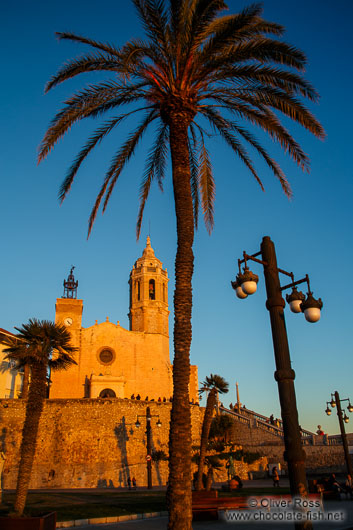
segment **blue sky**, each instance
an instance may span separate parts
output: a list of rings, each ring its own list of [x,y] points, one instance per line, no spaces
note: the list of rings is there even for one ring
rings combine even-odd
[[[245,249],[249,253],[258,252],[263,235],[268,235],[275,241],[279,266],[294,273],[297,279],[309,274],[314,295],[324,300],[321,322],[309,325],[302,315],[293,315],[286,307],[286,319],[297,397],[300,425],[312,431],[321,423],[326,433],[338,433],[337,416],[326,417],[324,410],[332,392],[338,389],[342,398],[353,397],[352,378],[353,363],[351,330],[353,313],[350,297],[343,287],[349,285],[352,259],[352,207],[351,124],[353,120],[351,103],[352,77],[351,56],[353,3],[349,0],[335,2],[264,0],[264,17],[286,26],[285,40],[304,50],[308,57],[307,79],[314,84],[321,96],[320,104],[309,106],[326,129],[327,139],[322,143],[296,125],[286,124],[311,158],[311,173],[304,174],[262,134],[257,134],[281,164],[293,187],[294,197],[289,202],[267,167],[256,162],[266,190],[264,194],[247,170],[216,137],[210,143],[216,186],[215,226],[212,236],[208,235],[201,222],[195,238],[195,252],[192,363],[199,365],[199,382],[212,372],[224,376],[230,384],[230,392],[223,402],[235,402],[235,381],[239,382],[241,400],[247,407],[268,415],[280,416],[277,386],[273,376],[275,368],[269,318],[265,305],[264,283],[260,265],[252,268],[260,277],[258,293],[244,301],[237,300],[230,284],[237,272],[237,260]],[[5,0],[2,10],[1,152],[2,198],[0,230],[2,245],[0,327],[12,330],[32,317],[54,319],[55,298],[62,296],[62,282],[73,264],[79,283],[79,297],[84,299],[83,326],[89,326],[108,317],[128,328],[128,281],[130,268],[142,252],[150,228],[152,245],[170,275],[169,302],[172,311],[176,238],[173,199],[169,171],[163,195],[154,185],[146,208],[141,239],[136,243],[135,229],[138,206],[138,192],[148,140],[143,144],[120,178],[106,214],[98,216],[90,240],[86,240],[88,216],[111,156],[129,129],[123,128],[102,144],[83,166],[67,200],[60,207],[57,198],[58,188],[72,160],[96,124],[88,122],[75,127],[40,166],[36,162],[37,150],[49,122],[67,97],[80,87],[101,78],[98,74],[71,81],[44,95],[45,83],[65,61],[88,50],[85,46],[56,40],[54,31],[72,31],[95,39],[122,44],[128,39],[141,35],[141,29],[131,3],[110,0],[10,2]],[[232,0],[227,3],[232,13],[249,3]],[[171,354],[173,316],[171,312]]]

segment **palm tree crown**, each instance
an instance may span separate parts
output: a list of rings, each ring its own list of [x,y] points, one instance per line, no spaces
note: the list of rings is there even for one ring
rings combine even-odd
[[[206,376],[205,380],[202,384],[202,386],[200,390],[200,393],[214,389],[215,393],[219,393],[223,394],[228,392],[229,388],[229,386],[228,382],[226,382],[224,378],[216,374],[210,374],[210,376]]]
[[[199,206],[199,194],[207,228],[211,231],[213,223],[214,182],[210,160],[205,141],[207,124],[220,135],[233,151],[248,168],[263,189],[263,186],[245,145],[251,146],[265,161],[280,182],[286,194],[291,196],[291,190],[283,171],[244,124],[255,125],[262,129],[287,152],[302,169],[309,170],[309,159],[279,120],[278,112],[297,122],[318,137],[323,138],[324,132],[320,124],[301,102],[298,95],[317,102],[318,94],[302,75],[306,62],[304,52],[276,38],[285,32],[281,25],[263,20],[261,4],[253,4],[238,14],[218,16],[227,6],[222,0],[170,0],[168,10],[162,0],[133,0],[147,35],[147,40],[132,40],[120,48],[71,33],[57,33],[59,39],[66,39],[89,45],[92,51],[66,63],[47,84],[47,91],[66,80],[82,73],[97,71],[107,71],[113,74],[112,80],[90,85],[66,100],[64,108],[55,116],[41,144],[39,160],[43,160],[59,139],[78,121],[87,118],[95,118],[130,105],[130,110],[111,117],[94,132],[73,162],[61,187],[59,195],[61,201],[65,198],[82,163],[95,146],[126,119],[137,113],[144,114],[141,122],[114,155],[91,213],[89,224],[89,233],[102,200],[104,212],[119,176],[151,123],[156,122],[156,138],[150,150],[140,189],[140,208],[137,225],[139,236],[144,208],[152,180],[156,178],[161,189],[165,172],[167,149],[173,121],[179,116],[186,120],[188,127],[188,148],[195,221],[196,225]]]
[[[34,367],[42,367],[49,368],[53,370],[68,368],[71,364],[77,364],[71,356],[77,351],[77,348],[71,345],[71,336],[65,325],[56,324],[50,321],[40,321],[36,319],[30,319],[28,324],[23,324],[22,328],[14,328],[19,332],[14,339],[8,339],[8,347],[4,350],[7,359],[16,360],[18,368],[27,365]]]

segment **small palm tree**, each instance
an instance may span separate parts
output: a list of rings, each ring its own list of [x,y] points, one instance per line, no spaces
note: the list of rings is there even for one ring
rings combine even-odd
[[[196,484],[196,490],[202,490],[202,477],[206,454],[209,436],[213,415],[214,409],[217,403],[218,393],[224,394],[228,392],[228,383],[220,376],[212,373],[209,377],[207,376],[200,390],[200,394],[206,391],[208,392],[206,407],[203,421],[201,438],[200,449],[200,457],[197,481]]]
[[[31,476],[31,472],[36,448],[39,423],[47,390],[47,377],[48,369],[54,370],[65,369],[76,363],[72,356],[77,349],[71,345],[71,336],[65,326],[48,321],[40,321],[36,319],[31,319],[20,328],[14,328],[19,332],[15,338],[6,337],[6,343],[8,347],[4,349],[7,359],[16,360],[18,368],[26,366],[30,367],[31,375],[20,449],[20,461],[17,482],[14,512],[18,515],[22,515],[24,510]]]
[[[211,489],[214,477],[214,472],[215,470],[219,470],[223,468],[223,464],[219,457],[216,455],[208,455],[205,459],[205,463],[207,467],[206,487],[206,491],[210,491]]]
[[[226,414],[221,414],[216,417],[214,417],[211,426],[209,436],[210,439],[214,439],[219,442],[228,443],[228,438],[232,428],[234,425],[234,420],[230,415]]]

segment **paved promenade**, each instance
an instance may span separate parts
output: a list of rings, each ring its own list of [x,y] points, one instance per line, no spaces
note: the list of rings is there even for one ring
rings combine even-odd
[[[270,522],[228,523],[224,521],[201,521],[199,522],[193,522],[193,530],[225,530],[233,528],[240,530],[264,529],[271,530],[292,530],[295,524],[289,523],[280,523]],[[344,514],[344,520],[337,522],[317,522],[313,524],[313,528],[319,530],[353,530],[353,501],[346,500],[340,501],[332,501],[325,503],[325,514],[331,513]],[[79,526],[81,530],[167,530],[167,516],[157,518],[107,524]]]
[[[322,517],[331,517],[330,521],[314,522],[312,527],[316,530],[353,530],[353,500],[349,500],[343,495],[341,501],[326,501],[324,504],[324,511]],[[221,520],[216,521],[197,521],[193,522],[193,530],[225,530],[235,528],[238,530],[259,530],[263,529],[268,530],[290,530],[294,529],[294,523],[281,523],[272,521],[268,522],[261,521],[251,522],[228,522]],[[167,524],[168,520],[166,516],[163,517],[157,517],[107,524],[83,524],[80,522],[78,527],[82,530],[167,530]],[[272,485],[272,480],[259,480],[255,481],[244,481],[244,487],[262,487]],[[289,485],[288,479],[281,479],[281,485],[285,486]],[[336,521],[331,520],[335,517]]]

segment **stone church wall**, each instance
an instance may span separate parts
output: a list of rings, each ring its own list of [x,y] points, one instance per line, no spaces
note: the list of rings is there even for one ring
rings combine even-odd
[[[51,399],[46,401],[40,423],[37,448],[31,479],[30,488],[39,488],[43,487],[66,488],[126,487],[128,477],[135,477],[138,485],[147,485],[146,460],[146,402],[116,399],[83,399],[79,400]],[[3,486],[6,490],[15,488],[18,469],[20,440],[25,411],[25,403],[20,400],[0,400],[0,448],[5,454],[5,462],[3,474]],[[168,441],[171,403],[148,402],[152,418],[152,447],[156,450],[162,450],[168,455]],[[154,485],[166,484],[168,473],[168,462],[157,463],[152,462],[152,480]],[[200,419],[203,410],[195,405],[192,409],[192,444],[198,444],[200,436]],[[141,426],[138,430],[135,425],[138,415]],[[159,428],[155,425],[159,417],[163,425]]]

